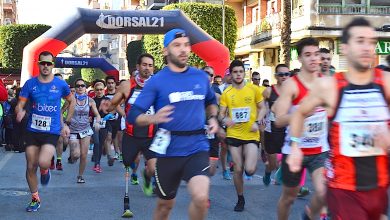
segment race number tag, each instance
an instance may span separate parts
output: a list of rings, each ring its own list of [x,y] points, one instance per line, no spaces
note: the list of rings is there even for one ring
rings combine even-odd
[[[51,117],[43,116],[35,114],[32,114],[32,119],[31,128],[32,128],[43,131],[50,131],[51,119]]]
[[[209,126],[208,125],[204,125],[206,126],[204,127],[206,131],[206,135],[207,139],[212,140],[210,139],[215,139],[215,134],[209,133]]]
[[[353,157],[366,157],[371,156],[386,155],[385,151],[380,147],[374,145],[373,135],[381,130],[381,128],[386,128],[387,124],[384,122],[371,123],[370,124],[364,123],[356,123],[352,123],[354,124],[343,123],[341,129],[340,141],[341,145],[341,154],[346,156]]]
[[[166,154],[166,151],[170,143],[171,138],[170,131],[167,130],[162,128],[159,128],[159,129],[156,133],[150,148],[149,148],[150,150],[159,154]]]
[[[81,139],[87,137],[88,136],[92,136],[93,134],[93,133],[92,129],[89,129],[83,132],[80,132],[79,135]]]
[[[239,123],[248,122],[250,117],[250,109],[249,107],[246,107],[242,108],[233,108],[232,111],[232,119],[235,123]]]
[[[105,128],[106,126],[106,121],[105,120],[101,120],[98,122],[99,124],[99,128]],[[97,122],[95,117],[94,120],[94,124],[96,124]]]

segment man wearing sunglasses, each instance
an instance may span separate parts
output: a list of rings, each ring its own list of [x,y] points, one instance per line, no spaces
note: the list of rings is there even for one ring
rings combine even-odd
[[[326,189],[324,183],[324,163],[327,157],[327,153],[329,150],[329,146],[327,138],[328,134],[327,126],[328,124],[327,117],[327,113],[324,108],[317,108],[310,117],[305,118],[304,132],[302,137],[289,136],[289,128],[287,128],[287,132],[284,144],[281,151],[283,155],[281,165],[283,187],[281,196],[278,205],[278,218],[287,220],[291,206],[296,198],[300,189],[300,181],[304,171],[294,172],[290,171],[286,162],[291,152],[291,143],[297,141],[297,139],[301,140],[300,145],[305,157],[302,164],[310,173],[315,191],[309,204],[307,209],[302,214],[304,219],[312,219],[320,214],[320,210],[325,204],[325,197]],[[276,118],[275,125],[279,127],[284,127],[289,125],[292,113],[297,110],[301,102],[316,85],[314,81],[322,75],[319,71],[320,58],[319,43],[315,38],[302,38],[297,44],[298,58],[302,65],[299,73],[285,81],[283,84],[280,95],[272,107]]]
[[[157,184],[157,194],[159,198],[154,213],[154,219],[168,219],[174,204],[177,191],[182,179],[187,182],[188,190],[191,195],[191,203],[189,207],[189,219],[206,219],[209,194],[209,143],[205,135],[206,111],[208,115],[209,133],[215,134],[219,128],[217,119],[217,108],[215,94],[211,89],[207,75],[202,71],[187,64],[191,50],[190,40],[185,31],[181,29],[172,29],[164,35],[164,48],[163,53],[168,64],[146,83],[142,91],[132,106],[127,118],[130,123],[145,126],[156,124],[159,128],[150,149],[157,153],[157,158],[155,176]],[[146,113],[153,104],[156,113],[152,115]]]
[[[27,112],[24,109],[27,99],[31,102],[31,112],[27,127],[28,133],[26,136],[26,152],[27,166],[26,177],[32,196],[32,200],[26,209],[29,212],[37,211],[40,206],[40,199],[38,193],[38,186],[36,172],[38,167],[40,167],[41,179],[41,184],[45,186],[49,183],[50,177],[50,171],[49,169],[51,161],[56,149],[55,146],[60,135],[69,136],[70,131],[67,123],[69,123],[74,111],[75,101],[74,97],[70,93],[69,87],[66,82],[54,76],[52,72],[54,65],[54,55],[47,51],[45,51],[39,54],[39,59],[38,63],[40,72],[38,76],[27,80],[20,93],[17,108],[16,106],[17,120],[20,122]],[[63,123],[61,112],[61,98],[65,98],[70,104],[70,108],[67,116],[66,123]]]
[[[275,77],[277,82],[276,84],[266,88],[263,93],[263,96],[266,101],[263,107],[267,108],[267,114],[265,120],[264,143],[263,147],[266,153],[268,163],[266,165],[265,173],[263,177],[263,182],[265,186],[269,185],[271,181],[271,172],[277,168],[277,159],[276,157],[278,153],[281,153],[281,149],[283,145],[285,136],[285,127],[279,128],[275,126],[275,118],[274,114],[271,110],[274,103],[279,96],[282,87],[282,83],[288,79],[290,75],[289,68],[284,64],[278,64],[275,69]]]

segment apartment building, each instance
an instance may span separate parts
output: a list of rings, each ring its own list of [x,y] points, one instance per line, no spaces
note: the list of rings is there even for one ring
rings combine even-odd
[[[299,68],[300,65],[297,59],[297,51],[293,44],[302,38],[311,36],[317,38],[320,42],[320,46],[331,50],[333,54],[333,59],[332,64],[336,69],[341,71],[346,69],[346,58],[341,54],[339,49],[341,32],[342,28],[355,17],[362,16],[368,19],[377,29],[379,40],[377,47],[377,64],[383,63],[386,56],[390,54],[390,28],[385,25],[390,25],[390,21],[388,17],[390,13],[390,0],[292,0],[292,22],[291,27],[292,31],[291,68]],[[279,63],[280,42],[281,8],[281,0],[227,0],[228,4],[233,7],[239,20],[238,25],[239,29],[238,38],[235,51],[236,57],[242,59],[254,71],[258,71],[262,74],[262,78],[273,80],[272,74],[275,66]]]
[[[14,24],[18,23],[17,6],[16,0],[0,0],[1,1],[0,10],[0,25],[7,25]]]

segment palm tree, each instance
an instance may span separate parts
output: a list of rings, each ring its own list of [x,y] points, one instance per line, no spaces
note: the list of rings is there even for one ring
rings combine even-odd
[[[286,64],[288,67],[290,64],[290,59],[291,55],[290,51],[291,35],[291,0],[281,0],[281,10],[282,14],[281,31],[281,38],[280,49],[281,47],[280,56],[280,62]]]

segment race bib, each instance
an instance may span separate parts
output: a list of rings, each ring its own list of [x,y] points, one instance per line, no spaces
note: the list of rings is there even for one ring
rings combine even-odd
[[[374,142],[373,137],[374,134],[382,129],[386,129],[387,124],[384,122],[370,123],[370,124],[362,122],[358,122],[354,123],[343,123],[340,130],[342,135],[340,135],[340,140],[341,146],[340,151],[342,155],[350,157],[366,157],[371,156],[386,155],[385,151],[380,147],[374,146]]]
[[[242,108],[233,108],[232,111],[232,120],[237,123],[241,123],[248,122],[250,118],[250,109],[249,107],[246,107]]]
[[[50,131],[51,119],[51,117],[43,116],[35,114],[32,114],[32,118],[31,127],[32,128],[42,131]]]
[[[206,126],[204,127],[206,131],[206,135],[207,139],[211,140],[214,139],[215,139],[215,134],[210,133],[208,132],[209,130],[209,126],[208,125],[204,125]]]
[[[92,129],[89,129],[83,132],[80,132],[79,134],[80,138],[83,138],[88,136],[92,136],[93,134],[93,133]]]
[[[99,128],[105,128],[106,126],[106,121],[105,120],[101,120],[98,122],[99,124]],[[97,122],[95,117],[94,120],[94,124],[96,124]]]
[[[167,130],[162,128],[159,128],[159,129],[156,133],[150,148],[149,148],[150,150],[159,154],[166,154],[166,151],[170,143],[171,138],[170,131]]]

